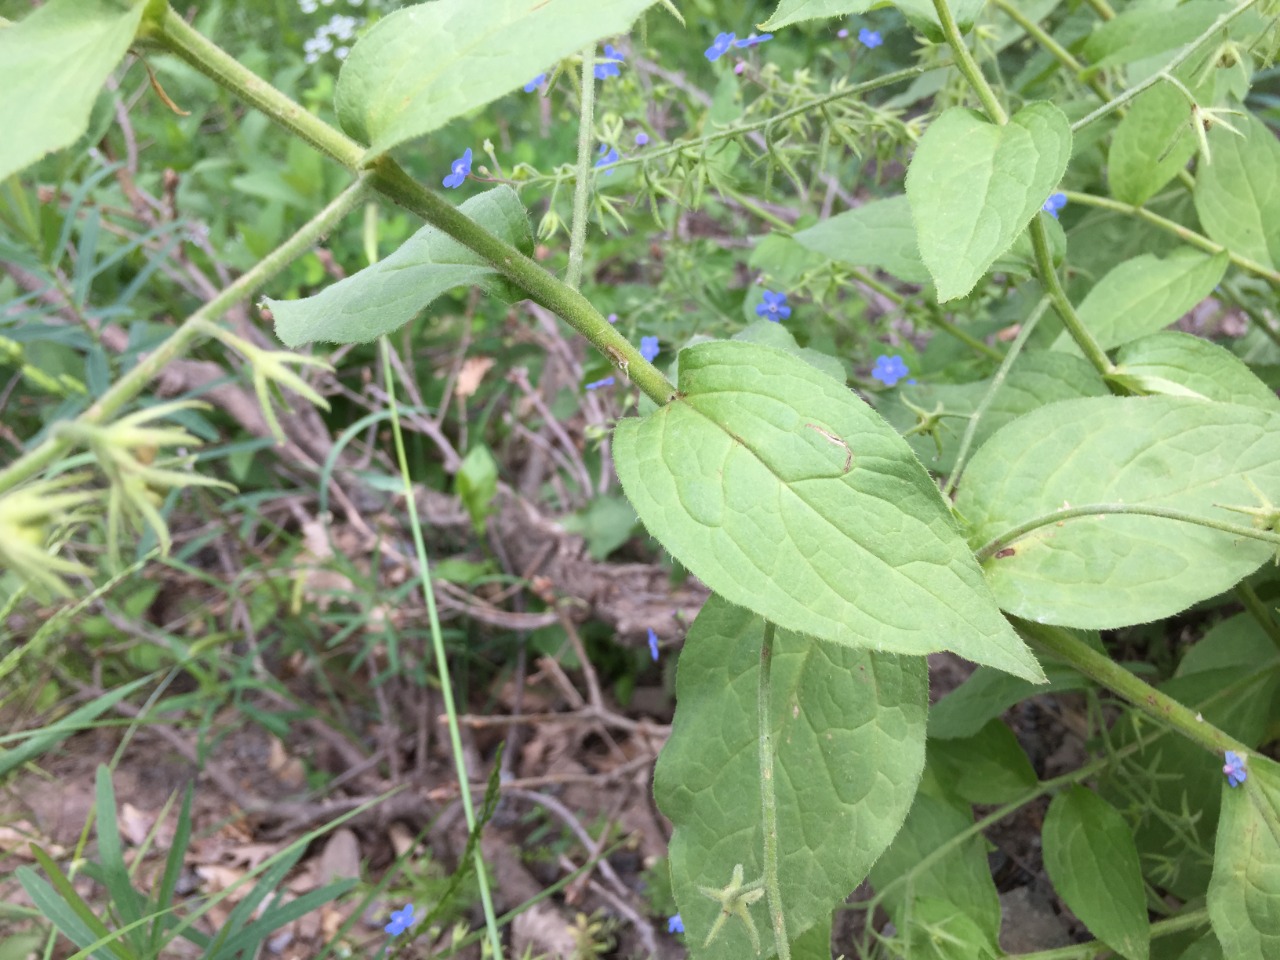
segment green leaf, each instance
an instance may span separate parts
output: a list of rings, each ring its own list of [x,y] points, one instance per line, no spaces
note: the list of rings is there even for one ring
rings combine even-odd
[[[367,160],[435,129],[524,85],[532,77],[599,40],[624,33],[655,0],[612,0],[608,4],[589,0],[491,0],[479,11],[472,0],[440,0],[399,9],[376,23],[353,47],[340,72],[334,101],[343,130],[369,146]]]
[[[980,667],[959,687],[931,706],[927,733],[931,741],[952,738],[966,738],[974,736],[989,722],[1016,704],[1030,697],[1055,692],[1087,689],[1091,684],[1077,670],[1048,663],[1045,667],[1049,685],[1035,685],[991,668]]]
[[[784,351],[740,342],[705,342],[679,354],[680,397],[646,417],[621,420],[615,432],[615,463],[625,491],[651,534],[716,593],[779,624],[829,641],[892,652],[922,654],[942,648],[1037,681],[1042,675],[1034,659],[996,609],[936,487],[902,438],[846,387]]]
[[[1143,392],[1200,397],[1221,402],[1241,404],[1271,411],[1280,411],[1280,398],[1243,362],[1225,348],[1204,339],[1176,331],[1164,331],[1132,342],[1124,346],[1117,355],[1117,369],[1110,379]]]
[[[604,560],[615,550],[630,539],[637,527],[637,517],[630,503],[623,496],[595,496],[584,510],[564,518],[559,522],[564,530],[584,536],[590,553],[595,560]]]
[[[295,347],[314,341],[345,343],[367,342],[401,327],[437,298],[456,286],[491,283],[497,272],[484,259],[433,226],[422,227],[389,257],[331,285],[312,297],[290,301],[265,299],[275,318],[276,334],[286,346]],[[532,235],[525,210],[512,188],[501,186],[463,202],[459,209],[484,228],[528,253],[532,248]]]
[[[831,949],[832,931],[832,916],[829,911],[824,920],[820,920],[792,942],[790,948],[792,960],[830,960],[832,953]]]
[[[883,894],[885,908],[904,932],[911,929],[907,924],[913,906],[921,900],[934,900],[953,904],[983,932],[983,939],[994,943],[998,936],[1001,914],[999,898],[989,869],[983,840],[980,835],[972,835],[961,841],[955,839],[972,827],[971,815],[925,792],[918,792],[906,821],[892,844],[871,870],[870,879],[879,894]],[[914,957],[914,952],[908,948],[901,956]]]
[[[934,43],[944,42],[944,37],[933,0],[892,0],[893,6],[897,7],[913,28],[919,31]],[[976,18],[982,11],[987,0],[949,0],[949,7],[959,29],[962,34],[969,33]]]
[[[17,23],[0,29],[0,131],[0,181],[54,151],[72,145],[88,128],[94,103],[104,82],[126,53],[138,29],[146,5],[140,0],[125,4],[111,0],[51,0]]]
[[[1246,525],[1249,519],[1225,508],[1260,506],[1255,487],[1274,502],[1280,501],[1280,417],[1254,408],[1179,397],[1086,398],[1049,405],[1018,419],[991,438],[973,458],[961,484],[955,509],[971,523],[970,543],[977,549],[1016,527],[1069,506],[1116,503],[1172,509],[1213,520]],[[1225,590],[1274,555],[1269,544],[1189,523],[1151,516],[1109,514],[1075,518],[1039,527],[984,561],[984,571],[998,602],[1006,611],[1036,622],[1105,629],[1163,618]]]
[[[1002,954],[990,930],[984,929],[960,908],[951,902],[927,897],[916,898],[907,920],[906,941],[910,944],[911,960],[993,960]]]
[[[730,338],[735,341],[758,344],[783,350],[797,357],[841,383],[847,381],[847,374],[841,362],[834,357],[811,348],[800,347],[791,332],[781,323],[762,319],[752,321],[749,325]]]
[[[950,793],[970,803],[1001,804],[1010,802],[1022,796],[1037,783],[1037,777],[1026,754],[1013,733],[1002,721],[992,719],[973,736],[964,738],[930,739],[927,746],[928,763],[939,783]],[[1035,693],[1043,693],[1043,687],[1037,687]]]
[[[922,258],[937,286],[939,303],[967,295],[1000,255],[1005,252],[1040,209],[1063,175],[1071,152],[1071,126],[1062,111],[1047,101],[1036,101],[1019,110],[1005,126],[993,124],[974,111],[956,106],[945,111],[926,129],[910,165],[905,182]]]
[[[1045,863],[1056,892],[1098,939],[1129,960],[1148,960],[1151,937],[1141,867],[1133,834],[1123,817],[1109,803],[1084,787],[1074,786],[1055,797],[1043,822],[1042,837]]]
[[[857,886],[896,833],[911,804],[923,764],[927,676],[925,661],[824,643],[783,629],[776,632],[771,672],[770,722],[775,756],[773,788],[777,814],[779,878],[789,935],[794,938],[816,924],[829,924],[832,909]],[[702,944],[720,910],[698,887],[723,888],[739,863],[748,882],[762,874],[762,800],[758,750],[758,683],[763,620],[713,594],[691,628],[678,664],[677,707],[672,733],[658,761],[654,781],[655,799],[676,827],[670,845],[673,888],[691,943]],[[699,960],[737,960],[754,955],[744,923],[733,918],[706,949],[698,952]],[[762,900],[749,907],[764,943],[772,945],[766,903]]]
[[[1209,932],[1189,946],[1178,956],[1177,960],[1224,960],[1221,947],[1213,933]]]
[[[1093,367],[1081,358],[1060,352],[1042,351],[1021,354],[1017,359],[976,427],[971,449],[976,449],[998,430],[1018,417],[1049,403],[1081,397],[1109,395],[1105,383]],[[958,416],[945,418],[938,432],[942,452],[932,435],[915,434],[907,438],[918,457],[933,471],[946,474],[952,472],[961,439],[967,426],[965,418],[975,413],[992,382],[988,379],[967,384],[926,384],[902,387],[882,404],[879,412],[902,433],[919,424],[919,415],[906,405],[907,401],[931,414],[940,404],[944,412]]]
[[[1235,960],[1271,960],[1280,954],[1280,766],[1264,757],[1252,755],[1247,758],[1248,779],[1235,790],[1224,783],[1212,878],[1208,890],[1208,908],[1213,931],[1222,945],[1224,955]]]
[[[907,283],[923,283],[930,280],[930,274],[920,257],[909,201],[905,194],[872,201],[832,217],[794,235],[794,240],[805,247],[839,262],[859,267],[880,268]]]
[[[1275,659],[1277,652],[1276,646],[1255,618],[1247,613],[1241,613],[1215,624],[1186,653],[1178,664],[1175,677],[1189,676],[1197,673],[1235,667],[1247,667],[1255,670]]]
[[[496,493],[499,472],[497,463],[486,445],[482,443],[473,446],[460,464],[455,480],[457,493],[467,510],[474,530],[479,535],[483,535]]]
[[[1159,83],[1145,91],[1133,100],[1129,113],[1118,124],[1114,133],[1108,159],[1108,178],[1113,196],[1123,202],[1138,205],[1152,197],[1182,169],[1196,152],[1198,142],[1191,125],[1190,105],[1182,94],[1170,83]]]
[[[1232,117],[1229,122],[1245,136],[1238,136],[1216,124],[1207,134],[1213,162],[1198,164],[1194,194],[1196,211],[1207,236],[1238,254],[1273,268],[1280,265],[1280,142],[1266,124],[1251,114],[1244,118]]]
[[[759,25],[760,30],[771,31],[807,20],[863,14],[881,0],[780,0],[771,18]]]
[[[1091,63],[1084,75],[1091,75],[1100,70],[1120,64],[1130,63],[1181,47],[1198,37],[1229,7],[1220,0],[1192,0],[1173,9],[1155,7],[1126,11],[1098,26],[1090,35],[1084,46],[1085,57]]]
[[[117,820],[117,808],[110,770],[101,764],[97,767],[95,785],[95,813],[102,881],[123,924],[130,925],[141,920],[143,913],[143,898],[133,887],[126,863]],[[132,951],[139,951],[145,930],[138,929],[125,935],[125,942]]]
[[[1148,254],[1138,256],[1121,263],[1105,275],[1090,291],[1077,309],[1080,320],[1105,350],[1160,330],[1175,322],[1212,292],[1222,278],[1229,263],[1226,252],[1210,256],[1182,246],[1164,259]],[[1079,353],[1078,347],[1065,331],[1054,344],[1054,348]]]

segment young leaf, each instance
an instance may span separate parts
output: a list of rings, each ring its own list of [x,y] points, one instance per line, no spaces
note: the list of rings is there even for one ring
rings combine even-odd
[[[499,473],[498,465],[487,446],[481,443],[473,447],[462,461],[455,479],[457,492],[469,514],[473,528],[478,535],[483,535],[496,493]]]
[[[560,0],[537,3],[526,0],[491,0],[479,11],[472,0],[440,0],[402,8],[383,18],[357,42],[341,69],[334,100],[341,125],[348,134],[369,145],[369,159],[445,125],[451,120],[513,91],[559,60],[577,53],[598,40],[626,32],[653,0]]]
[[[367,342],[402,327],[430,303],[454,287],[491,282],[497,272],[479,256],[433,226],[423,226],[389,257],[333,284],[312,297],[289,301],[265,299],[274,316],[277,335],[286,346],[295,347],[314,341],[344,343]],[[525,209],[511,188],[504,185],[468,199],[458,208],[478,224],[528,253],[532,248],[532,235]]]
[[[1110,379],[1128,386],[1141,388],[1144,392],[1188,395],[1280,412],[1280,398],[1243,362],[1225,348],[1196,336],[1175,331],[1164,331],[1126,344],[1117,354],[1117,369]]]
[[[939,303],[967,295],[1000,255],[1008,249],[1057,186],[1071,153],[1071,126],[1062,111],[1048,101],[1036,101],[1019,110],[1005,126],[992,123],[970,109],[954,107],[943,112],[927,129],[909,166],[906,185],[921,255],[937,286]]]
[[[1153,196],[1181,170],[1196,152],[1198,140],[1191,126],[1191,107],[1182,93],[1169,83],[1158,83],[1134,99],[1129,112],[1116,127],[1108,157],[1108,178],[1114,198],[1127,203],[1141,204]]]
[[[1280,416],[1253,408],[1180,397],[1091,397],[1048,405],[1018,419],[992,437],[973,458],[961,484],[955,509],[971,523],[970,544],[977,549],[1027,522],[1064,509],[1104,503],[1167,508],[1218,521],[1247,525],[1250,519],[1225,507],[1261,508],[1259,491],[1273,502],[1280,502]],[[1276,550],[1269,544],[1190,523],[1160,517],[1110,514],[1071,518],[1038,527],[982,561],[996,599],[1007,612],[1039,622],[1103,629],[1160,619],[1221,592],[1271,558]]]
[[[931,741],[973,737],[988,723],[1022,700],[1046,693],[1088,689],[1090,682],[1074,669],[1047,663],[1048,685],[1034,685],[1026,681],[987,667],[980,667],[959,687],[931,706],[928,725],[928,735]]]
[[[1037,784],[1037,777],[1025,752],[1010,728],[999,720],[991,720],[974,735],[966,738],[930,739],[927,746],[927,762],[938,782],[946,789],[969,803],[1000,804],[1012,802]],[[1037,687],[1034,692],[1041,693],[1044,687]]]
[[[1042,835],[1045,864],[1056,891],[1098,939],[1129,960],[1148,960],[1150,935],[1140,861],[1133,834],[1125,820],[1109,803],[1091,791],[1077,785],[1055,797],[1044,820]]]
[[[808,20],[863,14],[880,0],[780,0],[772,16],[764,23],[760,25],[760,29],[770,31]]]
[[[1238,136],[1220,126],[1213,127],[1207,135],[1213,162],[1198,164],[1194,194],[1196,210],[1204,230],[1211,238],[1234,252],[1270,267],[1280,266],[1280,142],[1268,126],[1250,114],[1244,118],[1232,118],[1230,122],[1244,137]]]
[[[900,436],[842,384],[782,350],[738,342],[706,342],[680,352],[680,397],[646,417],[621,420],[615,432],[615,463],[625,491],[651,534],[708,586],[728,600],[792,629],[846,645],[920,655],[942,648],[1033,680],[1043,679],[1037,663],[994,606],[975,563],[935,485]]]
[[[901,929],[908,930],[908,922],[914,907],[922,899],[952,904],[982,931],[984,942],[995,943],[998,937],[1001,913],[999,898],[988,865],[982,836],[971,836],[960,842],[956,838],[972,826],[971,814],[924,792],[918,792],[906,821],[892,844],[872,869],[869,879],[883,897],[886,909]],[[914,957],[915,953],[908,951],[903,956]]]
[[[1280,954],[1280,766],[1265,757],[1251,755],[1248,759],[1248,778],[1240,787],[1231,788],[1223,781],[1221,811],[1215,849],[1213,874],[1208,891],[1208,909],[1213,930],[1222,946],[1224,955],[1234,960],[1270,960]]]
[[[869,202],[829,218],[814,226],[796,233],[793,239],[803,246],[837,261],[854,266],[880,268],[907,283],[924,283],[931,278],[920,256],[909,202],[905,194]]]
[[[51,0],[17,23],[0,30],[0,131],[0,181],[53,151],[72,145],[86,131],[95,100],[107,77],[124,56],[136,33],[146,5],[142,0],[124,3],[113,0]]]
[[[1092,288],[1078,308],[1079,318],[1105,351],[1136,338],[1159,331],[1175,322],[1208,295],[1221,280],[1229,263],[1226,252],[1210,256],[1182,246],[1163,260],[1148,253],[1123,262],[1110,271]],[[1054,345],[1054,349],[1079,351],[1065,331]]]
[[[855,888],[897,831],[910,806],[923,764],[927,679],[924,660],[831,645],[781,629],[776,632],[771,672],[770,724],[775,755],[773,782],[762,786],[759,764],[757,695],[764,621],[712,594],[689,632],[677,671],[677,709],[672,734],[659,759],[654,780],[655,798],[676,827],[670,848],[673,888],[691,943],[701,944],[719,914],[718,905],[698,888],[722,889],[739,863],[748,883],[762,872],[761,789],[772,789],[777,812],[779,877],[789,937],[796,938],[815,925],[830,922],[831,909]],[[735,960],[754,955],[744,922],[734,917],[699,956],[703,960]],[[748,907],[765,943],[771,945],[768,911],[763,899]]]

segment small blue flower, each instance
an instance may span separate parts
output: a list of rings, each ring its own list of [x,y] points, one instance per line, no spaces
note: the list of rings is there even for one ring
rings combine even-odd
[[[1223,767],[1223,772],[1226,776],[1230,787],[1235,788],[1242,784],[1247,778],[1244,758],[1235,752],[1229,750],[1224,753],[1225,763]]]
[[[620,64],[624,62],[624,56],[610,44],[605,44],[604,51],[604,62],[597,62],[594,67],[594,74],[597,80],[602,80],[608,77],[620,75]]]
[[[413,926],[415,921],[413,904],[408,904],[401,909],[392,913],[390,922],[385,927],[385,932],[392,936],[397,936]]]
[[[542,85],[546,78],[546,73],[541,73],[524,85],[524,92],[528,93],[532,93]]]
[[[599,151],[600,157],[594,165],[596,167],[600,167],[615,163],[620,160],[620,156],[615,148],[602,144]],[[605,171],[605,175],[612,175],[615,171],[612,169]]]
[[[656,335],[654,336],[642,336],[640,343],[639,352],[646,361],[652,362],[660,352],[659,339]]]
[[[734,45],[739,48],[747,48],[767,42],[773,38],[773,34],[757,35],[753,33],[748,37],[741,40],[736,40]]]
[[[642,147],[648,144],[650,140],[649,135],[642,131],[635,134],[635,143],[637,147]]]
[[[717,60],[731,49],[734,45],[736,41],[736,37],[734,33],[722,33],[717,35],[714,42],[704,53],[706,59],[713,62]]]
[[[908,367],[899,355],[891,356],[879,355],[871,372],[873,378],[882,382],[885,386],[892,387],[909,375]]]
[[[445,187],[456,188],[461,186],[471,172],[472,164],[472,150],[468,147],[462,156],[451,164],[451,174],[445,177],[442,182]]]
[[[871,50],[882,45],[883,41],[881,34],[877,31],[865,28],[860,29],[858,37],[860,42]]]
[[[649,627],[648,632],[648,642],[652,660],[656,662],[659,658],[659,643],[657,635],[653,629]]]
[[[776,322],[789,318],[791,314],[791,309],[787,304],[787,298],[785,293],[776,292],[765,290],[763,294],[763,301],[754,308],[757,316],[765,317],[771,321]]]
[[[1055,192],[1044,202],[1042,209],[1056,219],[1058,218],[1059,211],[1064,208],[1067,203],[1067,198],[1065,194],[1061,192]]]
[[[615,382],[615,377],[611,375],[599,380],[588,383],[584,386],[586,390],[596,390],[604,387],[613,386]]]
[[[680,914],[675,914],[668,919],[668,933],[685,933],[684,925]]]

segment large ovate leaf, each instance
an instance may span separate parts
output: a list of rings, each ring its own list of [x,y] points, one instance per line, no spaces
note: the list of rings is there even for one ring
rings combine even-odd
[[[399,9],[376,23],[355,45],[341,68],[334,103],[345,132],[367,144],[372,157],[414,138],[440,128],[454,118],[515,90],[557,61],[583,50],[590,43],[628,31],[639,15],[656,0],[491,0],[480,9],[472,0],[437,0]]]
[[[943,112],[927,129],[910,164],[905,182],[921,255],[937,286],[940,303],[968,294],[1001,254],[1007,251],[1058,184],[1071,153],[1071,126],[1060,108],[1041,100],[1021,109],[1004,125],[994,124],[968,108],[953,107]]]
[[[1228,350],[1202,338],[1175,331],[1163,331],[1127,344],[1118,352],[1116,369],[1108,378],[1137,392],[1192,396],[1223,402],[1240,404],[1280,412],[1280,399],[1248,366]]]
[[[1268,126],[1251,114],[1243,118],[1233,117],[1230,121],[1243,137],[1216,124],[1207,134],[1213,162],[1198,164],[1194,194],[1196,210],[1206,234],[1235,253],[1270,267],[1280,266],[1280,142]]]
[[[992,719],[975,734],[967,737],[930,738],[927,747],[927,762],[933,777],[950,796],[958,797],[969,803],[1004,804],[1023,797],[1038,781],[1028,757],[1011,729],[999,719]],[[1045,688],[1037,687],[1034,692],[1039,693]],[[930,725],[935,726],[931,715]]]
[[[796,357],[773,348],[738,342],[707,342],[683,350],[679,356],[679,397],[648,416],[619,421],[614,438],[615,465],[625,491],[650,533],[701,580],[726,599],[799,632],[857,647],[917,655],[944,648],[1033,680],[1043,679],[1037,663],[998,611],[940,493],[903,439],[846,387]]]
[[[106,79],[125,54],[138,29],[146,5],[140,0],[51,0],[15,24],[0,29],[0,181],[49,154],[72,144],[87,130],[93,105]]]
[[[1084,46],[1084,52],[1090,64],[1090,73],[1115,65],[1134,62],[1168,51],[1172,52],[1198,37],[1229,7],[1220,0],[1191,0],[1172,9],[1156,7],[1128,10],[1101,24],[1090,35]]]
[[[398,329],[440,296],[456,286],[488,283],[496,277],[496,270],[481,257],[435,227],[425,226],[403,243],[393,254],[305,299],[291,301],[265,300],[274,315],[277,335],[290,348],[313,341],[345,343],[366,342]],[[532,248],[532,237],[525,209],[511,188],[501,186],[463,202],[459,209],[482,227],[528,253]]]
[[[1233,960],[1271,960],[1280,955],[1280,766],[1264,757],[1249,756],[1247,781],[1233,790],[1224,782],[1212,877],[1208,892],[1208,909],[1213,930],[1223,949],[1223,954]]]
[[[897,832],[910,806],[923,767],[928,675],[923,658],[901,657],[827,643],[781,629],[774,639],[768,718],[774,752],[774,781],[762,784],[759,761],[759,672],[764,620],[713,595],[692,626],[680,658],[677,676],[677,708],[671,736],[658,761],[654,781],[656,801],[674,825],[670,857],[674,893],[691,942],[701,945],[719,914],[719,906],[698,888],[723,889],[739,864],[746,882],[760,877],[763,867],[762,790],[771,790],[777,813],[779,881],[789,937],[795,938],[816,925],[830,923],[831,910],[858,885]],[[734,960],[755,955],[745,924],[733,918],[698,956],[704,960]],[[749,907],[767,954],[773,946],[767,905],[762,899]]]
[[[1057,893],[1098,939],[1129,960],[1147,960],[1150,950],[1150,933],[1140,860],[1133,834],[1123,817],[1105,800],[1084,787],[1074,786],[1055,797],[1044,820],[1042,836],[1045,864]]]
[[[955,507],[971,524],[970,542],[977,550],[1023,524],[1065,509],[1097,504],[1119,504],[1170,509],[1216,521],[1248,526],[1249,518],[1226,507],[1260,507],[1259,494],[1280,503],[1280,416],[1254,408],[1181,397],[1091,397],[1051,404],[1017,420],[994,435],[974,456],[961,484]],[[1167,518],[1110,513],[1049,522],[1008,543],[982,563],[989,583],[1003,609],[1032,621],[1098,629],[1112,628],[1163,618],[1225,590],[1274,555],[1272,545],[1231,533]]]
[[[1078,308],[1078,317],[1104,351],[1160,330],[1175,322],[1207,296],[1221,280],[1230,261],[1226,252],[1211,256],[1183,247],[1163,259],[1146,253],[1125,261],[1106,274],[1090,291]],[[1079,350],[1065,331],[1054,346],[1059,349]]]
[[[920,790],[901,830],[890,847],[872,869],[869,879],[883,899],[885,908],[901,929],[909,935],[912,931],[909,920],[917,902],[932,900],[951,904],[982,932],[982,940],[992,943],[997,941],[1001,915],[999,897],[988,866],[984,842],[980,834],[958,839],[973,825],[970,813]],[[901,956],[914,957],[921,944],[911,942]]]

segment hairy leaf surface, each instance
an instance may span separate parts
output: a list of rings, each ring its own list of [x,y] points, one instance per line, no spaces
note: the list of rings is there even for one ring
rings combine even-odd
[[[712,595],[693,625],[680,657],[677,678],[677,709],[671,737],[658,760],[654,785],[656,800],[675,826],[670,855],[674,891],[691,943],[702,944],[719,911],[717,903],[700,892],[698,887],[724,888],[739,863],[748,882],[762,875],[762,789],[772,789],[777,808],[779,876],[790,938],[829,920],[832,908],[856,887],[896,833],[910,807],[923,764],[928,676],[923,658],[895,656],[826,643],[785,630],[776,632],[771,674],[770,724],[774,750],[774,782],[761,786],[758,749],[759,713],[757,706],[763,619]],[[699,957],[735,960],[754,955],[745,926],[734,918]],[[762,900],[749,907],[763,944],[772,947],[767,904]]]
[[[998,611],[939,491],[903,439],[847,388],[796,357],[773,348],[739,342],[707,342],[679,354],[680,397],[646,417],[622,420],[615,431],[615,464],[626,493],[651,534],[716,593],[771,620],[816,637],[865,648],[917,655],[944,648],[1033,680],[1043,679],[1037,663]]]

